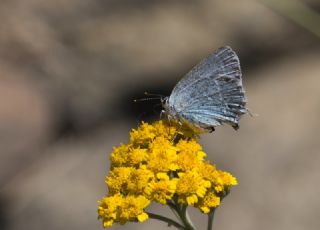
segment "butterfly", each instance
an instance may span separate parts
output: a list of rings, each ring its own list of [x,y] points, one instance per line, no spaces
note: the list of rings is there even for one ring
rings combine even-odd
[[[180,124],[186,123],[203,131],[213,132],[215,127],[225,123],[231,125],[236,131],[239,127],[239,120],[242,115],[248,113],[246,106],[246,101],[245,92],[242,83],[242,77],[239,59],[236,53],[230,47],[226,46],[220,48],[215,52],[206,58],[193,68],[176,84],[169,97],[164,98],[163,102],[164,112],[168,117],[178,120]]]

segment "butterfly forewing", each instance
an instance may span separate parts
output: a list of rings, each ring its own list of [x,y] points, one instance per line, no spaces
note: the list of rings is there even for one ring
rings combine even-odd
[[[241,115],[247,112],[246,106],[246,101],[242,84],[240,64],[237,56],[233,50],[229,47],[222,47],[216,52],[205,59],[191,70],[174,88],[168,100],[169,105],[178,116],[202,128],[208,128],[225,123],[237,124]]]

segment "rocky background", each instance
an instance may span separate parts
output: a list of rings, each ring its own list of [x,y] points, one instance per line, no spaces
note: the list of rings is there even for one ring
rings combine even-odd
[[[128,140],[128,131],[138,125],[140,120],[150,121],[159,117],[159,102],[147,102],[133,103],[133,99],[144,97],[143,91],[168,95],[175,84],[191,67],[220,46],[231,45],[239,54],[243,71],[243,79],[249,101],[248,107],[259,116],[245,116],[241,121],[241,129],[237,132],[227,126],[217,128],[213,134],[204,135],[201,140],[209,159],[217,164],[218,168],[232,172],[239,179],[239,184],[224,201],[216,214],[215,229],[246,229],[317,230],[320,226],[320,186],[318,182],[320,173],[320,5],[318,0],[246,0],[242,1],[214,0],[193,1],[189,0],[135,0],[67,0],[1,0],[0,9],[0,230],[26,230],[103,229],[97,218],[97,202],[106,192],[104,178],[108,170],[108,158],[113,146]],[[153,220],[144,223],[116,226],[112,229],[151,229],[167,229],[167,225]],[[190,210],[199,228],[204,230],[206,218],[195,210]],[[172,215],[166,208],[156,205],[151,208],[165,215]]]

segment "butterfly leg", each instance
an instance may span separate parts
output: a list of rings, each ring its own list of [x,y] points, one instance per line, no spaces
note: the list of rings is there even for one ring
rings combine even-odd
[[[165,110],[161,110],[160,115],[160,121],[166,114]]]
[[[180,122],[178,122],[179,126],[176,130],[174,135],[172,139],[172,143],[174,143],[175,142],[178,135],[181,130],[183,125],[182,122],[178,121]]]

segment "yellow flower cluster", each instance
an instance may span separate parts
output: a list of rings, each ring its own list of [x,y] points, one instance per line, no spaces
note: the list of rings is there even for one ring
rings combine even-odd
[[[152,201],[157,203],[166,204],[175,198],[179,204],[188,205],[192,205],[204,213],[208,213],[219,205],[221,199],[228,193],[230,186],[237,185],[237,180],[230,173],[218,170],[215,166],[204,160],[206,156],[198,142],[196,132],[186,125],[180,126],[177,122],[161,120],[152,124],[142,123],[137,129],[133,129],[130,133],[130,142],[126,145],[122,144],[118,147],[113,149],[111,156],[111,168],[109,174],[106,178],[106,182],[109,192],[99,203],[98,212],[98,216],[102,221],[104,227],[109,227],[115,222],[123,224],[129,221],[137,221],[142,222],[149,218],[145,210]]]

